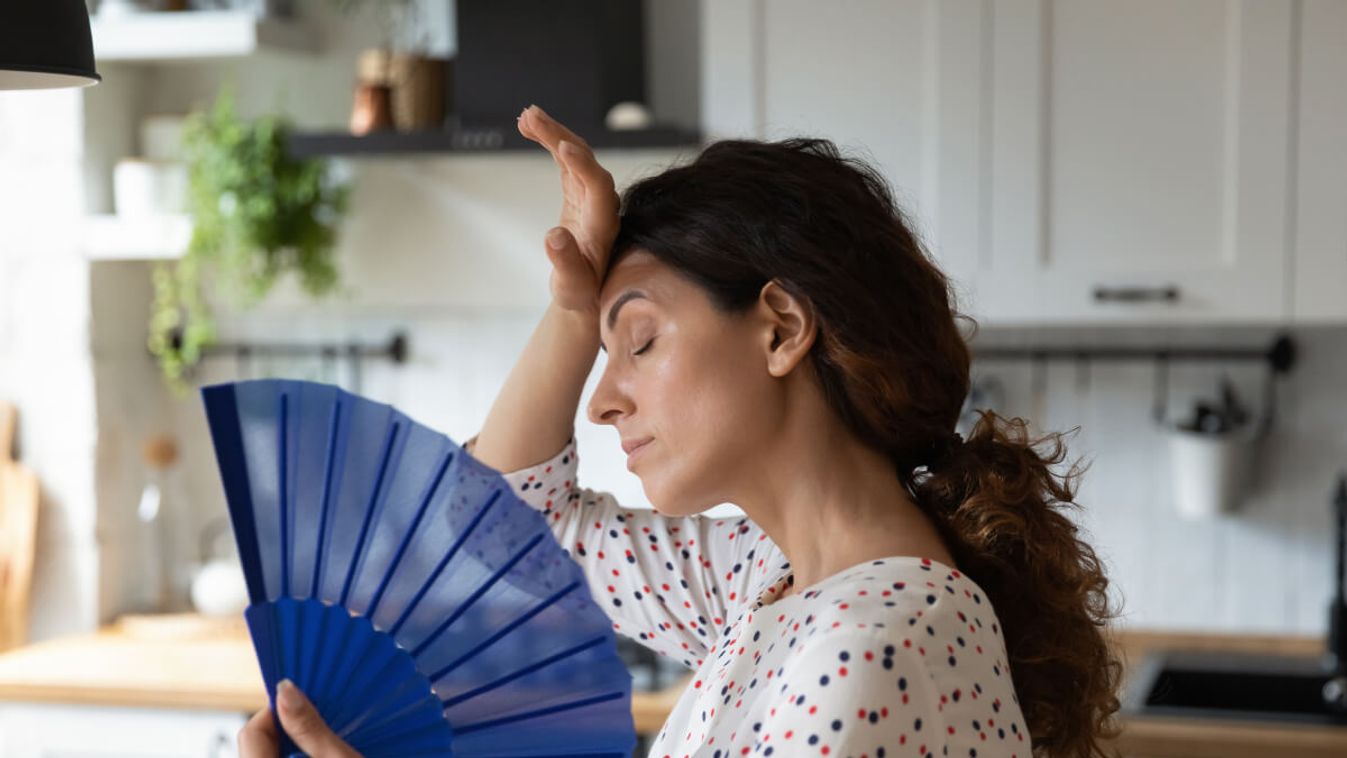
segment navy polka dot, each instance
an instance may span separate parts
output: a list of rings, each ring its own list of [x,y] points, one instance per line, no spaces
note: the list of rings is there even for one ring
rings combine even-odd
[[[556,456],[535,466],[503,474],[509,491],[544,515],[559,543],[584,571],[592,595],[607,612],[615,630],[693,670],[692,681],[649,748],[652,756],[710,755],[714,758],[738,758],[750,754],[835,758],[932,756],[1031,756],[1033,751],[1005,661],[1005,646],[998,621],[975,582],[950,566],[918,557],[868,558],[795,592],[795,578],[782,551],[748,518],[670,517],[653,511],[622,508],[609,494],[581,488],[575,483],[579,460],[573,437]]]

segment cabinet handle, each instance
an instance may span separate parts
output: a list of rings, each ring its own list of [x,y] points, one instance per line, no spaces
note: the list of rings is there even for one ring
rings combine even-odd
[[[1176,286],[1171,285],[1159,287],[1112,287],[1096,286],[1093,292],[1094,300],[1098,302],[1141,303],[1151,302],[1176,303],[1180,298],[1180,289]]]

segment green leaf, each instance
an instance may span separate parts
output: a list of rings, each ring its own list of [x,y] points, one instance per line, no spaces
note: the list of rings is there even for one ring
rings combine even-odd
[[[148,341],[150,350],[158,357],[165,380],[176,391],[186,391],[185,374],[201,359],[202,351],[216,340],[215,325],[204,292],[208,280],[241,305],[253,305],[267,295],[281,277],[294,273],[306,293],[317,298],[336,290],[340,275],[334,259],[338,230],[349,206],[350,185],[334,179],[329,162],[319,159],[299,159],[289,154],[287,145],[292,126],[284,117],[268,115],[246,120],[237,114],[232,87],[226,86],[210,106],[191,112],[184,124],[183,150],[188,164],[187,204],[194,226],[187,250],[177,263],[156,265],[152,277],[155,292]]]

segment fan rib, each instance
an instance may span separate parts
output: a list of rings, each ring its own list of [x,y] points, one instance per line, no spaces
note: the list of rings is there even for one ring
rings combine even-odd
[[[419,656],[435,639],[445,631],[459,618],[483,595],[492,588],[502,576],[537,545],[542,541],[544,534],[540,533],[531,539],[525,546],[498,569],[480,586],[438,627],[420,644],[411,653],[414,658]]]
[[[315,545],[315,566],[313,571],[310,597],[319,598],[322,577],[334,474],[336,467],[344,402],[342,394],[338,393],[333,403],[330,415],[322,494],[319,513],[319,528]],[[330,646],[326,630],[328,624],[329,614],[320,615],[318,632],[319,646],[314,656],[316,661],[328,660],[327,648]],[[320,667],[314,674],[314,682],[315,686],[326,678],[324,668]]]
[[[528,674],[582,652],[606,641],[608,637],[600,636],[521,668],[503,677],[446,700],[441,701],[443,706],[446,710],[460,703],[478,696]]]
[[[455,457],[453,451],[448,450],[435,475],[425,491],[417,511],[410,525],[407,529],[377,589],[365,614],[371,618],[375,616],[376,610],[412,540],[420,523],[434,498],[436,492]]]
[[[343,399],[339,394],[334,403],[329,423],[328,446],[324,476],[324,486],[320,508],[319,525],[316,547],[316,558],[310,597],[319,597],[320,583],[325,555],[324,547],[330,509],[333,475],[336,468],[336,456]]]
[[[237,397],[233,385],[217,386],[202,389],[213,443],[215,448],[230,517],[233,522],[235,539],[244,573],[250,603],[264,603],[268,601],[253,511],[254,507]]]
[[[357,569],[361,563],[362,552],[367,535],[375,513],[380,510],[377,506],[380,501],[379,497],[388,468],[397,434],[401,426],[400,422],[394,421],[389,430],[381,457],[381,462],[364,516],[362,526],[352,554],[352,559],[338,604],[348,607],[347,600]]]
[[[535,616],[553,605],[566,595],[580,586],[580,582],[572,582],[571,584],[540,602],[521,616],[503,627],[486,639],[429,677],[431,682],[435,682],[467,660],[477,655]]]
[[[279,403],[277,431],[278,435],[278,474],[281,562],[281,583],[280,596],[289,596],[291,591],[289,578],[290,574],[291,553],[289,537],[290,527],[290,512],[288,470],[289,450],[288,446],[289,406],[289,393],[281,392],[278,397]]]
[[[463,734],[541,717],[582,707],[625,697],[626,693],[619,691],[604,694],[521,713],[511,715],[492,720],[454,727],[456,733]]]
[[[495,490],[484,506],[477,512],[464,530],[455,541],[408,604],[401,615],[389,630],[389,634],[395,637],[403,623],[407,620],[444,569],[456,554],[494,504],[498,501],[501,494],[499,490]]]

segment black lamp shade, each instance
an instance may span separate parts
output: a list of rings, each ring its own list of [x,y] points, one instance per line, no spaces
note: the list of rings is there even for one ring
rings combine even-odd
[[[0,90],[25,89],[38,89],[89,86],[102,80],[95,67],[89,16],[84,0],[0,0]]]

